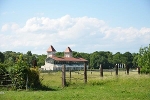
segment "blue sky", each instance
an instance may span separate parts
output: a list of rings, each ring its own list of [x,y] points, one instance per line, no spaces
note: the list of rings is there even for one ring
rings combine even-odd
[[[30,50],[34,53],[41,54],[46,54],[46,51],[50,45],[53,45],[56,50],[60,52],[64,51],[68,45],[72,50],[80,52],[84,52],[91,53],[95,51],[110,51],[114,53],[119,52],[123,53],[127,51],[132,52],[138,52],[140,47],[148,46],[150,43],[150,0],[93,0],[95,1],[87,0],[41,0],[43,1],[37,0],[1,0],[0,3],[0,51],[4,52],[9,50],[19,52],[25,53]]]

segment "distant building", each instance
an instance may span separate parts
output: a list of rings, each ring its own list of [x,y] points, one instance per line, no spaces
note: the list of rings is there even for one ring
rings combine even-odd
[[[48,48],[47,53],[47,58],[45,60],[45,65],[40,67],[44,70],[61,70],[63,64],[67,65],[66,66],[66,69],[69,70],[69,69],[74,70],[80,70],[84,68],[84,63],[87,63],[88,61],[82,58],[74,58],[72,54],[72,50],[68,46],[64,52],[64,57],[57,57],[55,56],[56,52],[56,51],[52,45]]]

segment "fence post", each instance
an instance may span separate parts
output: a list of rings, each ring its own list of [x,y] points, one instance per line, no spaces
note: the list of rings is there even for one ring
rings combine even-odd
[[[62,87],[65,87],[66,85],[66,78],[65,80],[66,76],[66,69],[64,64],[62,67]]]
[[[129,66],[127,64],[126,69],[127,71],[127,75],[129,75]]]
[[[140,74],[140,67],[138,67],[138,74]]]
[[[118,75],[118,65],[117,64],[115,65],[116,75]]]
[[[84,66],[84,83],[87,83],[87,66],[85,61]]]
[[[124,63],[124,67],[125,71],[124,69],[126,75],[126,65]]]
[[[28,75],[27,73],[26,85],[26,92],[28,89]]]
[[[70,77],[70,83],[71,81],[71,67],[69,70],[70,75],[69,79]]]
[[[101,64],[100,65],[100,76],[103,77],[103,68]]]

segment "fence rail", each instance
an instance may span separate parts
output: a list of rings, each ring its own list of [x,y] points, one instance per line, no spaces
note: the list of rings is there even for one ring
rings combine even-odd
[[[9,75],[10,74],[0,74],[0,87],[7,87],[12,86],[12,81]]]

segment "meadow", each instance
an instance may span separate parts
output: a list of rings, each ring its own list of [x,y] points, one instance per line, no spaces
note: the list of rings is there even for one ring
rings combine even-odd
[[[129,75],[126,75],[124,71],[119,71],[119,75],[115,77],[115,72],[104,72],[104,77],[100,77],[99,72],[97,71],[93,71],[92,74],[89,70],[87,74],[88,76],[88,80],[87,84],[84,84],[83,75],[83,71],[80,71],[79,74],[76,72],[72,72],[72,79],[70,83],[69,76],[69,72],[66,73],[67,79],[66,78],[67,83],[67,87],[62,88],[61,83],[61,72],[57,72],[41,73],[40,76],[43,80],[42,79],[42,84],[50,88],[47,90],[19,90],[15,91],[5,90],[0,90],[0,100],[20,100],[18,99],[25,100],[74,100],[149,100],[150,98],[150,75],[140,75],[139,76],[137,72],[132,72],[131,71]]]

